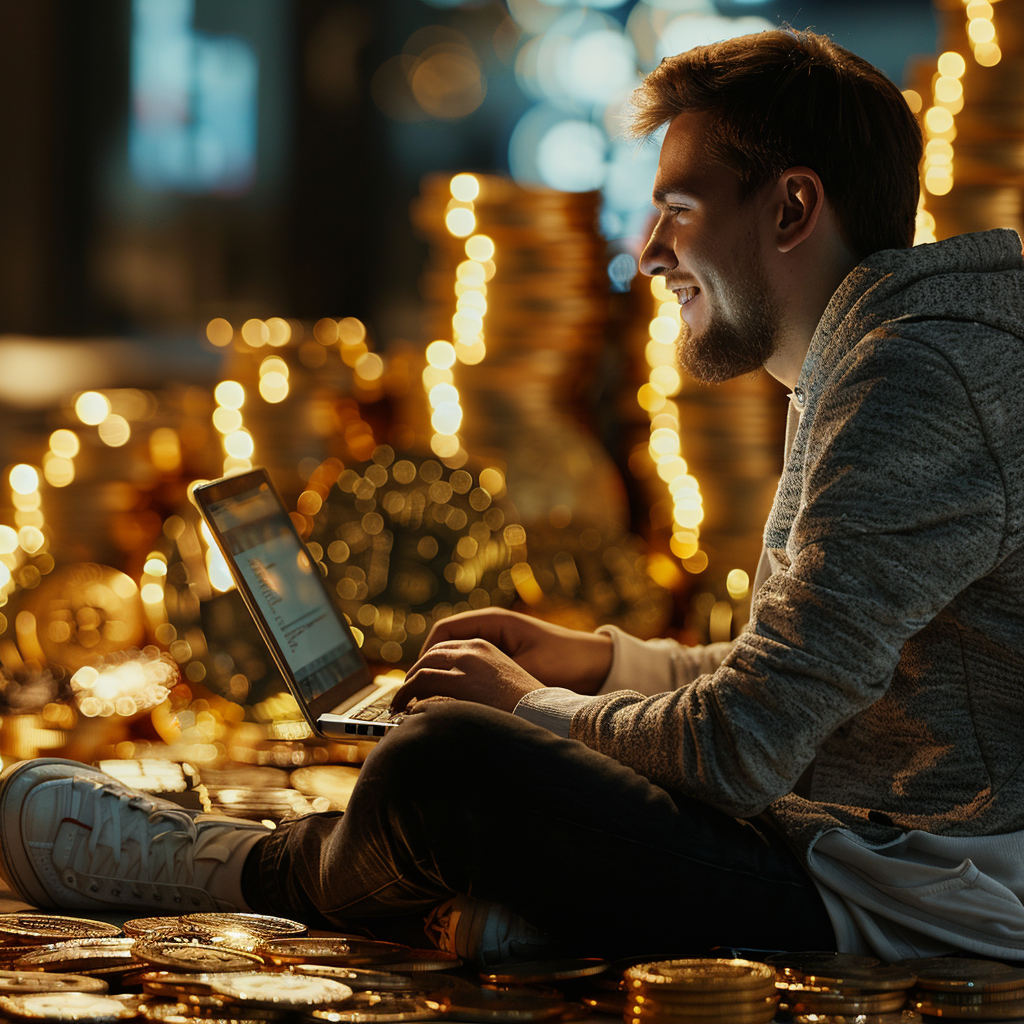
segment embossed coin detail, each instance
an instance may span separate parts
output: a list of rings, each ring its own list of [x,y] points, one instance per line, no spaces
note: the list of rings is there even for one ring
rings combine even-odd
[[[0,997],[0,1012],[19,1018],[51,1020],[93,1021],[102,1022],[133,1018],[137,1016],[137,1002],[130,997],[126,999],[83,992],[62,992]]]
[[[305,936],[308,930],[304,924],[287,918],[251,913],[197,913],[185,915],[182,921],[215,933],[224,930],[242,930],[259,937]]]
[[[263,959],[254,953],[212,944],[165,941],[137,941],[134,948],[135,955],[146,962],[178,971],[193,972],[221,972],[251,970],[263,964]]]
[[[761,963],[738,959],[714,959],[686,958],[677,960],[640,964],[625,971],[627,989],[645,986],[662,986],[693,990],[715,990],[736,991],[762,988],[767,980],[774,981],[775,975],[773,968]]]
[[[367,966],[384,965],[401,959],[409,952],[409,947],[398,944],[351,937],[339,938],[285,938],[269,940],[258,947],[259,954],[277,965],[297,963],[317,963],[344,966]]]
[[[341,1004],[353,996],[353,990],[346,985],[334,980],[297,974],[237,973],[212,981],[210,988],[213,994],[230,998],[235,1001],[284,1009]]]
[[[10,937],[20,944],[46,943],[64,939],[115,937],[121,935],[121,929],[114,925],[100,921],[57,915],[26,913],[0,914],[0,937]]]

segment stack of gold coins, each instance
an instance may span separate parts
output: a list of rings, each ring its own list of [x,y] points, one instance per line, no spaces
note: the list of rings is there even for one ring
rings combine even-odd
[[[646,963],[627,969],[625,975],[627,998],[624,1020],[627,1024],[684,1024],[698,1020],[710,1024],[768,1024],[775,1015],[778,1002],[775,985],[775,971],[765,964],[741,959],[711,959],[693,958]]]
[[[423,279],[429,336],[452,343],[457,361],[451,370],[464,414],[458,432],[470,457],[505,464],[508,492],[527,527],[561,505],[579,527],[581,522],[604,531],[623,529],[628,520],[623,481],[590,427],[586,391],[598,371],[608,314],[608,285],[604,242],[597,230],[599,194],[522,188],[497,176],[474,175],[475,199],[463,205],[452,196],[458,182],[437,175],[426,179],[413,219],[431,243],[431,259]],[[472,235],[453,234],[451,214],[458,209],[473,219]],[[422,430],[428,435],[423,406],[419,414]]]
[[[963,958],[939,957],[904,961],[899,965],[917,975],[916,985],[910,993],[910,1006],[922,1015],[957,1020],[1014,1021],[1024,1019],[1024,970],[994,961]]]
[[[915,974],[905,967],[884,965],[872,957],[826,952],[809,952],[777,955],[767,960],[777,973],[776,984],[780,994],[780,1007],[799,1022],[861,1018],[883,1019],[881,1015],[900,1012],[904,1006],[908,991],[915,982]]]

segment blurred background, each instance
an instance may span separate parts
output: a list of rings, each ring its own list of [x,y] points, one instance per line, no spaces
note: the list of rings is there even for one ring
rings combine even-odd
[[[371,662],[382,670],[409,666],[434,621],[463,608],[510,607],[582,629],[612,622],[642,637],[669,635],[697,643],[734,637],[746,620],[761,530],[781,465],[784,389],[762,375],[707,389],[683,378],[673,361],[679,311],[659,283],[637,276],[659,147],[625,137],[623,112],[631,89],[663,57],[702,43],[786,24],[825,33],[883,69],[904,91],[929,134],[918,241],[994,226],[1020,227],[1022,0],[593,0],[43,0],[0,3],[0,226],[0,752],[10,759],[49,751],[121,765],[191,793],[201,777],[269,819],[338,795],[298,794],[288,778],[300,769],[358,764],[364,750],[319,742],[300,719],[189,502],[189,484],[255,465],[268,466]],[[229,783],[239,762],[268,770],[261,797]]]

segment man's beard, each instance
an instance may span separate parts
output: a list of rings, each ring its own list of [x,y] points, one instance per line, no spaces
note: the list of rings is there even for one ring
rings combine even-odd
[[[760,370],[778,346],[780,319],[776,303],[768,288],[763,270],[758,263],[747,268],[740,313],[728,321],[718,309],[709,308],[710,316],[707,327],[697,336],[683,323],[677,345],[678,359],[683,368],[701,383],[718,383]],[[720,295],[731,288],[719,279],[715,291]]]

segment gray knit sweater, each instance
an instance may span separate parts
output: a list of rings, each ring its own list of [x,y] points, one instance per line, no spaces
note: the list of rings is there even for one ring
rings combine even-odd
[[[557,702],[573,709],[569,734],[667,788],[691,795],[739,817],[768,813],[802,856],[828,829],[843,828],[873,846],[896,841],[910,829],[946,836],[985,836],[1024,830],[1024,267],[1019,236],[1004,229],[871,256],[836,291],[816,330],[794,394],[803,412],[764,534],[773,572],[755,597],[751,623],[715,672],[687,681],[687,650],[661,641],[648,646],[648,662],[672,689],[652,695],[624,690],[586,698],[560,691],[536,691],[521,703],[528,717],[558,719]]]

